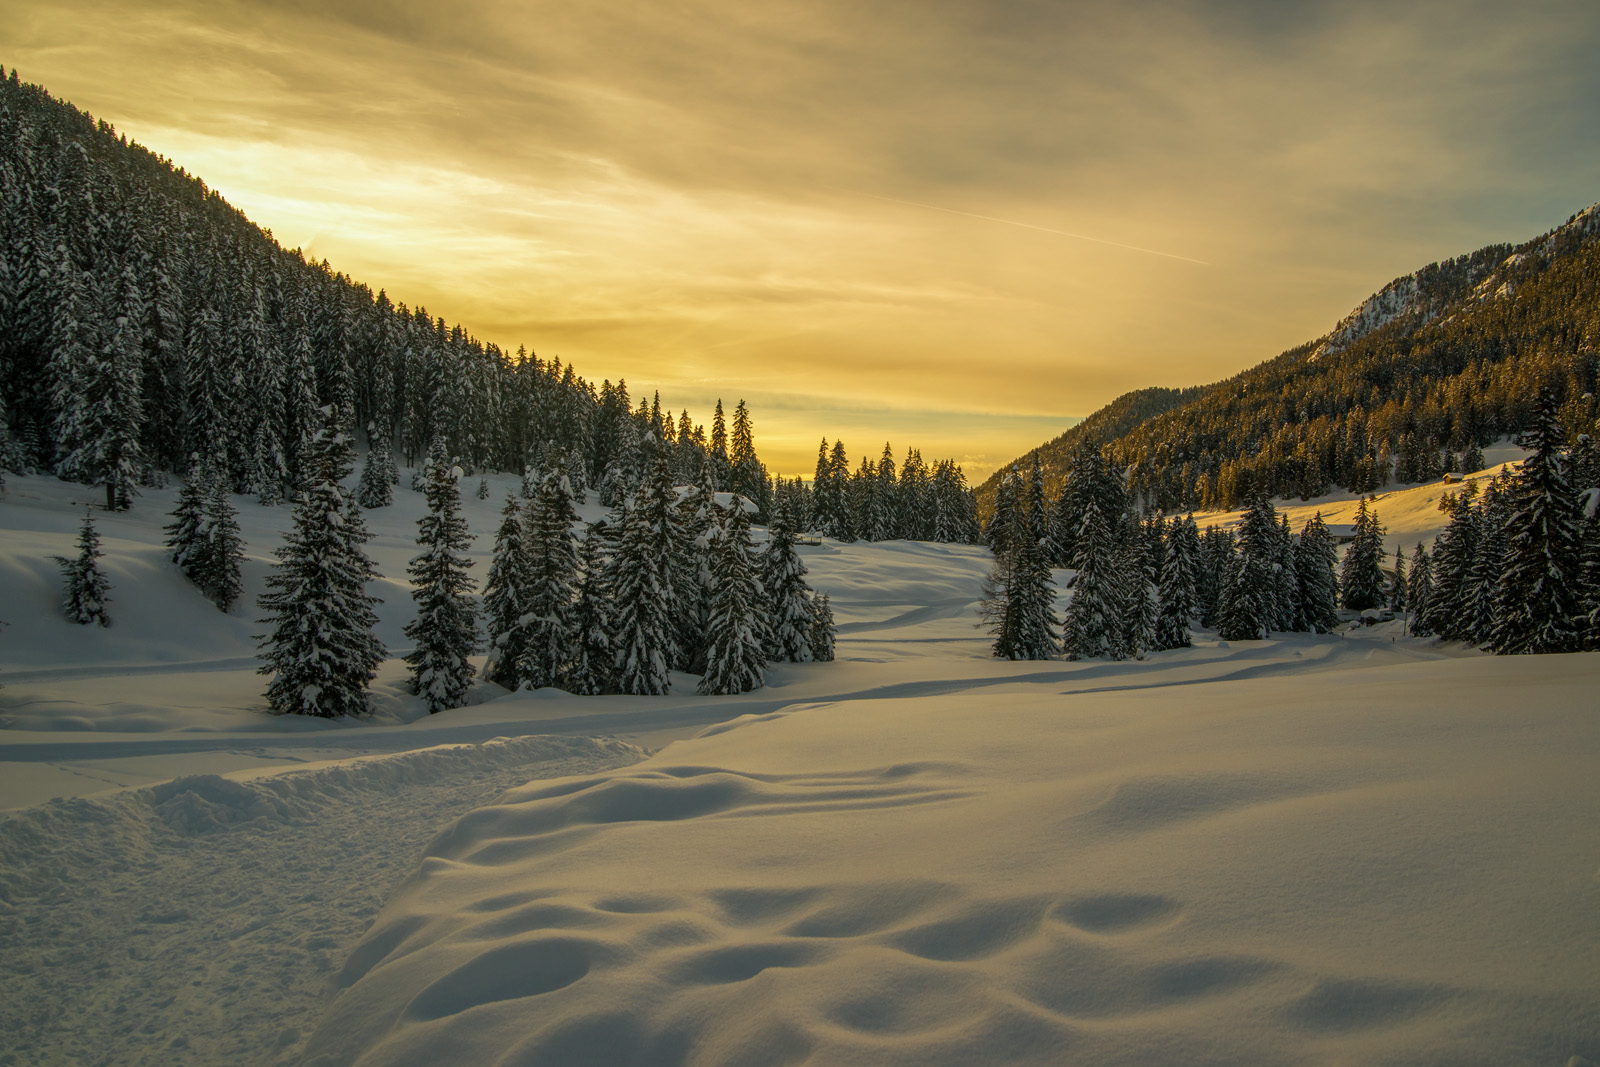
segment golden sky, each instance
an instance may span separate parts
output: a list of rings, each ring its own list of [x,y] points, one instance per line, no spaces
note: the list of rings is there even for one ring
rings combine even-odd
[[[283,242],[497,343],[571,361],[590,379],[620,378],[707,423],[714,399],[750,401],[761,455],[776,473],[811,473],[818,437],[843,438],[854,462],[885,442],[963,461],[973,481],[1129,389],[1211,382],[1318,335],[1391,277],[1494,241],[1530,238],[1600,197],[1600,9],[1592,2],[1295,3],[1285,0],[1061,2],[942,0],[692,0],[187,2],[4,0],[0,60],[200,176]]]

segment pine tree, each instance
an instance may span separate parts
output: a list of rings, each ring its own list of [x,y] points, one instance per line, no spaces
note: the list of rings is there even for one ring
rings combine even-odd
[[[1521,446],[1530,450],[1509,491],[1514,511],[1508,521],[1505,560],[1496,601],[1496,624],[1489,647],[1498,654],[1557,653],[1579,650],[1582,643],[1580,583],[1582,577],[1581,514],[1566,472],[1562,453],[1563,437],[1552,396],[1543,395],[1532,428],[1521,437]]]
[[[568,690],[577,695],[598,695],[606,692],[611,681],[614,659],[612,636],[612,604],[607,583],[606,555],[608,551],[607,525],[603,520],[589,526],[582,544],[580,559],[582,575],[573,614],[574,624],[578,636],[573,658],[569,668]]]
[[[61,568],[66,582],[63,606],[68,619],[77,624],[86,625],[92,622],[104,627],[111,625],[108,610],[110,582],[97,561],[104,556],[91,514],[87,509],[78,539],[79,555],[74,559],[54,557]]]
[[[1375,511],[1368,507],[1368,500],[1363,498],[1358,505],[1352,540],[1341,566],[1340,577],[1341,606],[1348,610],[1361,611],[1378,607],[1384,602],[1382,573],[1380,562],[1383,557],[1382,528]]]
[[[811,655],[814,662],[831,662],[835,659],[836,645],[836,628],[828,594],[823,593],[812,598],[811,603],[812,622],[810,631]]]
[[[1411,617],[1408,628],[1410,635],[1420,637],[1432,636],[1436,629],[1433,617],[1432,590],[1432,561],[1420,541],[1413,554],[1407,577],[1407,591]]]
[[[669,667],[679,657],[675,631],[677,604],[674,585],[674,556],[683,551],[681,530],[677,521],[669,468],[661,460],[653,477],[641,487],[622,517],[620,541],[611,566],[615,574],[611,581],[617,608],[616,648],[619,689],[629,695],[665,695],[670,689]]]
[[[760,558],[760,579],[765,592],[767,613],[770,622],[767,658],[774,662],[802,663],[811,661],[811,590],[805,580],[806,570],[795,547],[795,532],[791,509],[787,501],[780,499],[774,511],[767,545]]]
[[[1056,658],[1058,644],[1054,606],[1055,590],[1049,565],[1036,541],[1025,533],[1014,539],[1011,550],[997,557],[984,588],[985,595],[981,612],[995,638],[992,648],[993,656],[1013,660],[1040,660]]]
[[[993,511],[984,530],[983,541],[998,557],[1008,552],[1020,526],[1024,524],[1025,516],[1019,514],[1019,483],[1014,470],[1003,475],[996,492]]]
[[[484,617],[489,640],[489,651],[484,670],[488,679],[509,689],[519,688],[517,665],[527,645],[526,618],[530,612],[528,592],[532,582],[531,561],[521,503],[516,495],[508,493],[497,532],[483,598]]]
[[[1440,501],[1440,509],[1450,512],[1451,518],[1444,532],[1435,543],[1432,561],[1432,600],[1430,611],[1432,628],[1441,637],[1452,640],[1466,639],[1474,602],[1470,578],[1472,566],[1477,554],[1478,538],[1477,509],[1472,505],[1477,493],[1476,482],[1469,482],[1459,494],[1447,495]]]
[[[189,472],[179,493],[177,505],[172,513],[173,523],[163,528],[168,535],[165,544],[172,549],[171,558],[191,580],[198,582],[197,573],[204,568],[204,557],[209,545],[206,535],[206,512],[211,493],[211,483],[220,481],[210,463],[192,461]]]
[[[1200,545],[1193,517],[1175,519],[1167,529],[1159,598],[1160,613],[1151,648],[1156,650],[1191,647],[1191,621],[1197,614],[1195,579]]]
[[[1397,545],[1395,552],[1394,574],[1388,588],[1386,599],[1390,609],[1397,612],[1405,611],[1409,603],[1407,583],[1406,564],[1402,546]]]
[[[1245,514],[1240,525],[1236,563],[1219,591],[1221,603],[1217,628],[1219,636],[1228,641],[1265,639],[1276,617],[1276,577],[1275,562],[1277,554],[1278,526],[1274,507],[1263,492],[1257,492],[1255,500]]]
[[[706,670],[697,688],[703,695],[725,695],[755,690],[765,685],[766,647],[768,640],[768,624],[763,603],[765,598],[751,555],[749,520],[745,510],[737,505],[729,510],[722,523],[713,552],[714,584],[707,619]]]
[[[369,431],[370,448],[366,457],[354,497],[362,508],[370,510],[388,506],[392,503],[394,464],[393,450],[387,433],[376,433]]]
[[[1493,639],[1501,606],[1498,593],[1507,560],[1510,525],[1514,510],[1510,472],[1502,468],[1501,474],[1492,479],[1474,507],[1475,551],[1459,594],[1468,608],[1468,617],[1461,627],[1465,638],[1481,646],[1488,645]]]
[[[475,669],[469,658],[477,649],[476,605],[471,592],[472,582],[466,572],[474,563],[465,555],[473,539],[460,512],[459,469],[438,444],[429,458],[426,494],[428,512],[419,519],[417,544],[423,549],[407,566],[414,587],[412,596],[417,605],[417,616],[403,631],[414,643],[413,651],[404,658],[411,667],[413,692],[426,700],[430,714],[464,705]]]
[[[527,588],[526,643],[518,660],[516,674],[522,685],[528,688],[566,687],[571,659],[580,638],[575,609],[581,579],[578,538],[573,528],[577,520],[566,476],[552,471],[546,476],[525,517],[530,580]]]
[[[1070,661],[1111,655],[1116,652],[1123,611],[1121,600],[1122,583],[1117,568],[1119,557],[1113,523],[1119,517],[1107,517],[1102,501],[1091,494],[1085,498],[1079,527],[1074,538],[1076,571],[1072,598],[1067,607],[1062,628],[1062,652]]]
[[[243,591],[242,573],[243,545],[236,513],[226,487],[220,478],[211,477],[204,515],[206,545],[191,577],[222,612],[227,613]]]
[[[1336,546],[1318,511],[1304,526],[1296,544],[1296,574],[1299,585],[1302,620],[1309,631],[1321,634],[1332,632],[1338,624],[1338,585],[1335,573],[1337,558]]]
[[[272,675],[267,695],[274,711],[332,718],[367,714],[366,690],[386,652],[373,631],[378,619],[372,607],[380,601],[366,593],[366,582],[379,576],[362,547],[369,538],[359,510],[341,484],[353,467],[353,449],[349,435],[340,429],[337,409],[328,405],[320,410],[322,425],[313,435],[304,457],[303,486],[293,513],[291,530],[276,553],[279,562],[266,581],[268,591],[257,601],[272,632],[261,637],[262,674]]]

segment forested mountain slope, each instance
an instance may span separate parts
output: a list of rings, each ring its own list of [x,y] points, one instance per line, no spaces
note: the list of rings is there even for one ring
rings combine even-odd
[[[557,361],[506,352],[432,316],[283,247],[197,178],[49,93],[0,68],[0,469],[48,470],[66,478],[104,485],[120,501],[167,472],[185,472],[196,455],[219,461],[230,488],[272,502],[294,494],[302,455],[323,406],[334,405],[354,429],[418,462],[435,443],[470,469],[561,468],[576,482],[630,488],[664,447],[681,480],[695,482],[708,462],[718,488],[737,490],[765,505],[770,486],[753,448],[743,404],[725,428],[720,405],[711,433],[643,399],[634,410],[624,383],[594,386]]]
[[[1541,388],[1549,388],[1561,402],[1563,424],[1574,434],[1594,424],[1600,340],[1600,205],[1594,205],[1545,235],[1516,247],[1496,244],[1396,279],[1364,302],[1327,334],[1215,385],[1180,391],[1181,401],[1161,411],[1159,397],[1138,401],[1153,389],[1126,395],[1040,450],[1048,481],[1057,481],[1067,472],[1067,454],[1081,443],[1105,445],[1128,473],[1130,488],[1149,504],[1169,511],[1238,506],[1257,484],[1280,496],[1315,496],[1338,486],[1356,492],[1393,481],[1426,481],[1458,463],[1460,456],[1527,425]],[[1118,428],[1114,436],[1083,433],[1092,424]],[[979,489],[988,501],[1002,472]],[[1024,470],[1033,462],[1031,452],[1015,463]]]

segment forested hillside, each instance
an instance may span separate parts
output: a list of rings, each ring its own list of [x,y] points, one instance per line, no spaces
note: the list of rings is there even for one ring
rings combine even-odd
[[[707,463],[718,487],[742,492],[765,508],[771,491],[742,402],[728,427],[719,403],[711,433],[653,399],[634,408],[625,383],[593,385],[559,362],[481,342],[465,331],[283,247],[198,179],[42,89],[0,73],[0,466],[16,471],[40,470],[107,487],[109,500],[124,506],[140,484],[189,469],[193,455],[217,460],[230,487],[272,504],[293,494],[321,406],[332,405],[372,442],[394,446],[414,465],[436,444],[469,469],[560,468],[580,491],[593,484],[608,501],[637,485],[651,462],[647,451],[663,445],[681,481],[698,483]]]
[[[1494,245],[1396,279],[1346,317],[1329,333],[1215,385],[1189,390],[1142,391],[1122,397],[1061,438],[1037,449],[1050,485],[1065,477],[1071,451],[1080,443],[1107,444],[1113,461],[1128,470],[1129,489],[1147,504],[1167,511],[1237,507],[1259,487],[1279,496],[1311,497],[1331,490],[1370,491],[1388,483],[1425,481],[1461,464],[1463,455],[1528,425],[1541,389],[1554,393],[1571,436],[1594,425],[1600,341],[1600,204],[1522,246]],[[1004,468],[979,489],[990,501]],[[1092,423],[1116,428],[1115,434],[1083,434]],[[1160,402],[1174,392],[1183,395],[1165,411]],[[1031,452],[1013,466],[1025,471],[1034,459]]]

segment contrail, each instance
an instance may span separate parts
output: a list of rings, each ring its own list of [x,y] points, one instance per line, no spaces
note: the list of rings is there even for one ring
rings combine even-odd
[[[1171,253],[1104,239],[1073,232],[1054,229],[1012,220],[867,193],[858,193],[873,199],[959,215],[1076,239],[1182,261],[1209,267],[1207,262]]]

